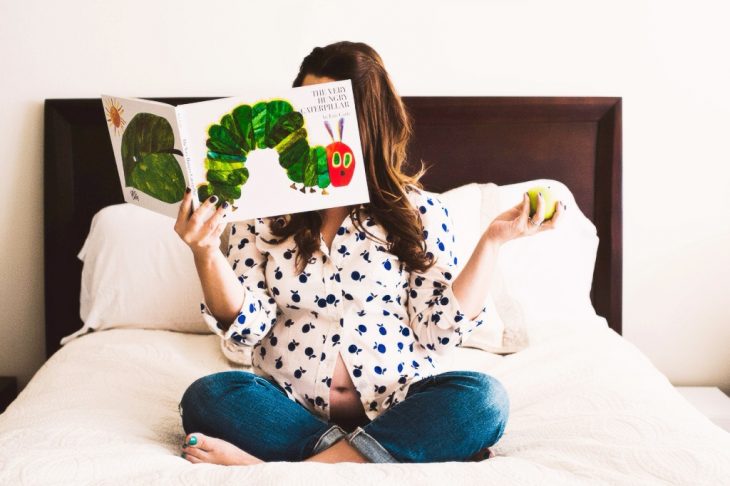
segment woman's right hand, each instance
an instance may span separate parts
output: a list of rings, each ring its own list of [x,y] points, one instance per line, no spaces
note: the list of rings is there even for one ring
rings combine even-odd
[[[174,227],[175,231],[190,248],[196,257],[208,256],[215,251],[220,251],[221,241],[220,237],[226,226],[226,218],[230,210],[230,206],[226,201],[216,209],[217,196],[212,196],[202,203],[196,210],[192,212],[192,191],[188,187],[180,204],[177,220]]]

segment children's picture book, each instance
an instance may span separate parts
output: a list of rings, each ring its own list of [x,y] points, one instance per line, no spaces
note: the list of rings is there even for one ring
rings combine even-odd
[[[231,205],[230,222],[369,202],[369,198],[356,110],[350,79],[280,90],[260,90],[248,96],[224,98],[175,106],[149,100],[102,95],[102,101],[125,201],[176,218],[186,187],[193,188],[193,210],[211,196],[217,195],[217,207],[226,201]]]

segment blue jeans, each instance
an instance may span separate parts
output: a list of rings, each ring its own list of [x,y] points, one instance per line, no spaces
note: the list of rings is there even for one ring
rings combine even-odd
[[[279,385],[273,381],[250,372],[234,370],[216,373],[200,378],[188,387],[178,405],[186,434],[198,432],[227,441],[264,461],[302,461],[329,447],[339,440],[346,440],[371,462],[428,462],[465,461],[478,451],[497,442],[502,435],[509,415],[509,400],[505,388],[496,378],[480,372],[470,371],[454,371],[444,372],[412,383],[405,398],[374,419],[347,433],[340,425],[322,420],[299,403],[290,399]]]

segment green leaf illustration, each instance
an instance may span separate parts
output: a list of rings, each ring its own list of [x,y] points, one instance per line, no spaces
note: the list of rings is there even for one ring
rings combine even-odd
[[[123,135],[121,148],[125,182],[127,186],[134,187],[151,196],[168,203],[173,203],[182,200],[185,187],[185,182],[182,170],[174,154],[180,155],[179,151],[174,148],[175,143],[174,134],[171,126],[165,118],[148,113],[137,113],[129,123]]]
[[[185,182],[182,170],[172,154],[166,153],[150,153],[142,156],[141,161],[134,166],[130,179],[131,186],[164,202],[171,203],[181,201],[184,194]]]

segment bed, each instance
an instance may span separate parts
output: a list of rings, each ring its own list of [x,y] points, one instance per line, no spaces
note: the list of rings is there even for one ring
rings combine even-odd
[[[317,485],[334,483],[479,484],[722,484],[730,481],[730,436],[694,409],[637,348],[621,337],[621,99],[615,98],[404,97],[415,122],[415,136],[408,153],[412,160],[422,159],[432,166],[424,180],[425,189],[441,193],[473,182],[506,186],[529,180],[544,179],[559,181],[571,190],[574,201],[596,232],[595,267],[589,283],[592,315],[556,316],[530,328],[530,344],[518,352],[502,354],[462,346],[445,361],[445,368],[482,370],[501,379],[511,395],[510,419],[504,436],[493,448],[496,457],[482,461],[423,464],[326,464],[277,462],[243,467],[192,465],[178,456],[184,433],[176,406],[183,391],[195,378],[217,371],[248,368],[225,357],[215,335],[122,327],[87,333],[60,345],[61,338],[81,329],[79,298],[82,267],[77,255],[89,232],[90,222],[100,209],[123,202],[98,99],[74,100],[47,100],[45,134],[46,337],[49,359],[0,418],[0,484],[174,483],[273,484],[288,482]],[[175,104],[193,99],[166,99]]]

